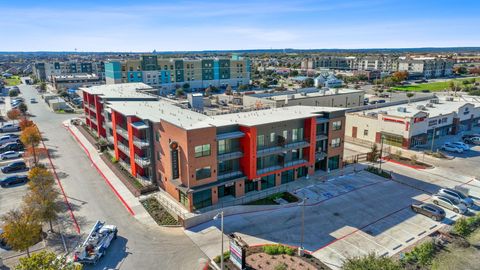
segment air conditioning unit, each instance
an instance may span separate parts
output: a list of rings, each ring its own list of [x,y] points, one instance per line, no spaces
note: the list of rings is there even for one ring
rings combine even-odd
[[[423,105],[418,105],[415,107],[419,110],[426,110],[426,107]]]
[[[407,112],[407,108],[405,107],[399,107],[398,106],[397,111],[400,112],[406,113]]]
[[[446,99],[445,97],[446,101],[454,101],[454,98],[452,97],[446,97]]]
[[[428,101],[432,104],[439,104],[439,99],[437,98],[433,98],[435,99],[431,99]]]
[[[426,107],[434,108],[434,107],[433,103],[428,103],[427,102]]]

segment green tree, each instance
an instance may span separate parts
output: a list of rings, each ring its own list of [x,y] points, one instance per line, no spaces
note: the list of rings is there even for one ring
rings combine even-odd
[[[314,80],[312,78],[309,78],[305,79],[305,80],[303,84],[304,87],[313,87],[314,85]]]
[[[232,95],[233,94],[233,90],[231,86],[229,84],[226,88],[225,93],[227,95]]]
[[[175,95],[178,97],[183,96],[184,94],[184,89],[182,88],[177,88],[175,91]]]
[[[66,257],[64,256],[57,258],[57,255],[53,252],[41,251],[33,254],[29,257],[24,257],[19,259],[19,264],[15,265],[15,270],[29,270],[33,269],[50,270],[82,270],[83,266],[81,264],[77,264],[70,262],[66,262]]]
[[[373,253],[371,253],[362,257],[357,257],[347,258],[344,262],[342,269],[345,270],[400,270],[401,268],[400,264],[389,257],[384,257],[378,256]]]
[[[54,186],[55,182],[54,178],[50,171],[42,167],[34,167],[28,172],[29,184],[29,193],[23,198],[26,205],[33,213],[38,220],[49,223],[50,227],[50,231],[53,231],[53,226],[52,222],[57,219],[57,215],[60,210],[59,206],[56,202],[60,194],[56,191]]]
[[[411,98],[416,94],[412,92],[407,92],[406,95],[408,99],[408,103],[410,104],[410,102]]]
[[[26,104],[24,103],[20,103],[19,108],[18,108],[22,114],[23,115],[25,116],[27,111],[28,111],[28,108]]]
[[[40,90],[42,91],[46,91],[47,87],[45,82],[41,82],[40,85]]]
[[[239,91],[244,91],[249,89],[249,86],[244,84],[242,86],[241,84],[238,88]],[[268,83],[266,87],[263,88],[268,88]]]
[[[471,230],[469,225],[467,221],[464,217],[462,217],[455,222],[454,227],[454,231],[458,234],[464,237],[470,234]]]
[[[184,83],[182,86],[182,88],[186,91],[190,89],[190,84],[188,83]]]
[[[26,251],[29,258],[30,254],[29,248],[40,240],[41,236],[41,226],[39,222],[35,219],[35,215],[30,211],[25,208],[21,210],[11,210],[1,217],[1,219],[4,223],[3,230],[3,236],[9,246],[13,249],[17,251]]]
[[[29,126],[22,130],[20,137],[21,142],[26,146],[31,146],[33,151],[34,163],[37,164],[36,154],[35,150],[35,146],[38,145],[41,140],[41,135],[36,126]]]

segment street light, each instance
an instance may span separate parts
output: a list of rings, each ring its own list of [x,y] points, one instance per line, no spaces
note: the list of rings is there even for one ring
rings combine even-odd
[[[220,254],[221,260],[221,270],[224,270],[224,238],[223,240],[224,232],[223,226],[224,220],[224,213],[225,212],[221,211],[213,217],[213,220],[215,220],[219,218],[220,216],[221,220],[221,256]]]
[[[302,222],[301,229],[301,242],[300,247],[298,251],[298,255],[301,256],[303,256],[304,250],[304,216],[306,199],[307,199],[304,195],[302,202],[297,205],[302,205],[302,213],[301,224]]]
[[[382,165],[383,149],[384,136],[382,133],[381,138],[381,147],[380,151],[379,166],[379,170],[381,173],[382,169]]]

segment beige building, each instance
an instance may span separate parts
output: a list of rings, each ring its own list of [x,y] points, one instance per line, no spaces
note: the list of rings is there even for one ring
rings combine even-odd
[[[270,107],[272,108],[301,105],[306,106],[313,106],[336,107],[350,108],[364,105],[363,104],[365,92],[363,90],[347,89],[327,89],[305,88],[303,89],[299,89],[295,91],[289,91],[269,93],[257,93],[243,96],[243,106],[247,108],[253,108]]]

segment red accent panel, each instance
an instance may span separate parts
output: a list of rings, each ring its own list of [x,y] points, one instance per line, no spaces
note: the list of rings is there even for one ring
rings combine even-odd
[[[309,165],[313,165],[315,161],[315,156],[316,134],[316,118],[314,117],[310,117],[312,118],[305,119],[304,132],[305,130],[304,135],[306,140],[309,140],[310,146],[304,149],[304,157],[309,163]]]
[[[241,126],[239,129],[246,134],[244,137],[240,138],[239,143],[244,155],[240,160],[240,167],[248,179],[254,179],[256,175],[256,149],[257,131],[256,127],[245,127]]]
[[[136,166],[137,166],[135,162],[135,147],[133,143],[133,128],[131,125],[132,121],[132,117],[127,117],[127,121],[128,137],[128,141],[130,153],[130,160],[131,172],[134,177],[136,177]]]
[[[406,125],[405,130],[408,131],[409,129],[410,123],[408,122],[406,122]]]
[[[375,141],[376,143],[380,143],[381,141],[381,133],[379,132],[377,132],[375,137]]]
[[[113,131],[114,145],[114,149],[115,157],[118,161],[119,157],[118,142],[117,132],[116,130],[117,116],[117,112],[116,112],[112,110],[112,127]]]
[[[384,117],[383,120],[389,122],[401,123],[403,124],[406,123],[402,120],[395,119],[391,118],[388,118]]]

